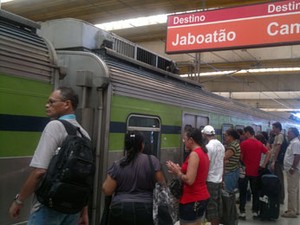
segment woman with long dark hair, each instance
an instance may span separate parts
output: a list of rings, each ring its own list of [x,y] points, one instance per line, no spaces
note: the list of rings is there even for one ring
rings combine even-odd
[[[209,160],[205,146],[203,145],[202,134],[199,129],[191,128],[186,128],[184,134],[183,141],[187,150],[191,151],[183,163],[182,167],[175,163],[168,160],[166,164],[170,172],[178,176],[182,180],[183,184],[183,193],[180,199],[179,211],[180,223],[182,225],[186,224],[193,225],[200,225],[203,216],[207,206],[208,200],[210,196],[206,186],[206,182],[208,174],[209,166]]]
[[[102,190],[106,196],[113,196],[110,208],[109,219],[109,225],[130,225],[134,224],[153,225],[152,211],[153,205],[153,190],[156,182],[164,183],[165,181],[161,168],[159,160],[154,155],[149,156],[143,153],[144,145],[144,138],[141,132],[135,131],[126,133],[125,138],[125,146],[126,156],[119,160],[114,162],[112,166],[108,170],[106,179],[103,184]],[[150,159],[153,166],[154,173],[150,165]]]

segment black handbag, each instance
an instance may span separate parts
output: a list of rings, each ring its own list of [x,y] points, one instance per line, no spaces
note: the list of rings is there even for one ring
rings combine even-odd
[[[181,180],[182,179],[177,178],[173,178],[170,183],[169,186],[170,191],[173,196],[178,199],[182,196],[183,188],[183,184]]]

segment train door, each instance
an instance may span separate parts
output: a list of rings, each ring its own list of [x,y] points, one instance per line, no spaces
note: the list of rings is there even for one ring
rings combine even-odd
[[[184,129],[188,126],[192,126],[192,127],[200,129],[200,130],[204,128],[203,127],[209,124],[209,120],[208,116],[197,115],[197,114],[184,113],[183,115],[182,126],[182,134],[184,133]],[[183,159],[185,159],[189,153],[185,148],[184,142],[183,144],[182,142],[183,155]]]
[[[160,158],[160,153],[159,148],[160,144],[161,124],[159,117],[154,116],[142,115],[135,115],[133,114],[128,117],[127,124],[127,131],[131,131],[136,130],[141,132],[144,134],[145,142],[144,153],[147,154],[155,155],[159,160]]]

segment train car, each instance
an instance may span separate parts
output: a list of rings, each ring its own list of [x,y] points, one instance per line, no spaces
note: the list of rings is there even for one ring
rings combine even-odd
[[[257,131],[269,131],[274,121],[280,121],[286,127],[294,125],[292,122],[237,102],[213,94],[203,90],[200,84],[181,78],[169,70],[173,67],[172,60],[158,55],[116,35],[102,30],[86,22],[73,19],[60,19],[37,24],[6,12],[1,12],[1,36],[5,41],[0,41],[0,84],[1,98],[0,122],[1,176],[0,224],[12,224],[17,223],[7,218],[7,209],[28,173],[28,165],[41,131],[48,120],[44,115],[43,108],[52,89],[59,86],[72,86],[80,96],[80,106],[76,112],[78,120],[87,130],[92,138],[96,156],[96,172],[93,197],[91,204],[91,225],[99,224],[102,209],[103,197],[101,193],[101,186],[106,174],[107,169],[113,161],[124,155],[123,144],[126,131],[133,130],[142,131],[146,137],[145,152],[157,156],[163,165],[168,158],[179,163],[183,161],[184,149],[182,142],[182,132],[186,124],[199,128],[209,124],[216,128],[218,138],[222,139],[222,134],[229,128],[242,128],[251,124]],[[25,224],[29,210],[24,210],[18,224]]]
[[[36,30],[40,27],[37,23],[0,10],[0,225],[14,224],[16,222],[8,220],[8,208],[29,171],[28,164],[39,139],[41,132],[48,120],[45,116],[45,110],[44,106],[53,87],[54,79],[57,75],[57,67],[55,63],[56,54],[47,41],[36,34]],[[29,210],[30,200],[23,210],[20,221],[27,217]]]

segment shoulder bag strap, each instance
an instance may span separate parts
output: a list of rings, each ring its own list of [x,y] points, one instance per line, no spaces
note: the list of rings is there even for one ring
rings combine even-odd
[[[154,183],[156,183],[155,174],[155,172],[152,160],[151,161],[151,157],[152,156],[148,155],[147,154],[150,166],[153,176]]]

